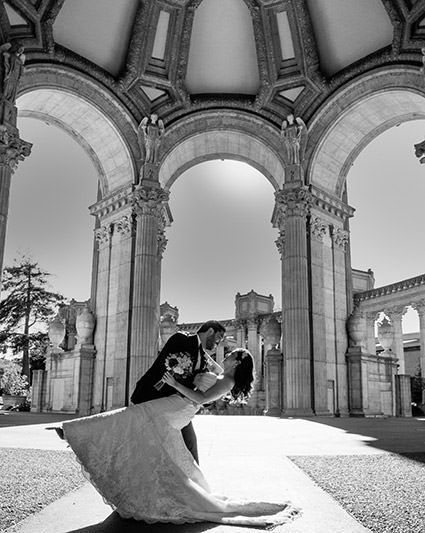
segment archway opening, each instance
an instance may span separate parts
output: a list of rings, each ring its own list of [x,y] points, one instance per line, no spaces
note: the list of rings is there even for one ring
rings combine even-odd
[[[179,322],[199,322],[210,319],[234,319],[235,309],[234,299],[237,292],[243,294],[253,290],[259,294],[273,295],[276,309],[281,308],[281,264],[275,242],[277,235],[270,222],[274,204],[273,186],[258,170],[243,162],[227,159],[214,159],[191,167],[178,177],[170,189],[170,206],[174,221],[167,231],[168,244],[163,258],[161,300],[179,308]]]
[[[12,178],[4,264],[9,266],[18,255],[28,255],[44,269],[52,274],[51,283],[53,289],[68,298],[83,301],[90,298],[91,272],[93,249],[93,238],[94,218],[89,214],[88,206],[96,201],[98,185],[98,173],[92,161],[83,148],[66,132],[45,120],[19,116],[18,123],[21,137],[34,144],[29,158],[20,163]]]
[[[374,274],[376,288],[413,277],[424,273],[425,253],[421,245],[423,229],[423,203],[425,196],[425,169],[415,156],[413,144],[423,141],[425,129],[425,120],[418,120],[405,122],[382,133],[369,143],[356,159],[347,176],[348,203],[356,209],[354,216],[350,221],[352,266],[364,270],[371,268]],[[417,313],[410,309],[403,319],[403,333],[418,332]]]

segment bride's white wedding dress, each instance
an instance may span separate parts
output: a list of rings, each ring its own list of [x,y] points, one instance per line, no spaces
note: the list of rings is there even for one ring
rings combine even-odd
[[[123,517],[149,522],[164,522],[181,523],[207,521],[227,524],[250,525],[261,527],[272,527],[287,522],[299,514],[299,510],[289,502],[273,503],[232,500],[212,493],[204,476],[185,445],[180,431],[194,416],[200,406],[176,394],[148,402],[63,423],[65,437],[95,487],[107,503]]]

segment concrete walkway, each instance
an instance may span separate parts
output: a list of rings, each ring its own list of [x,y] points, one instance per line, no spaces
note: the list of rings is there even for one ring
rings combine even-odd
[[[381,454],[391,452],[425,452],[425,419],[337,419],[333,418],[279,419],[263,417],[197,416],[195,422],[201,457],[201,465],[211,485],[216,492],[232,496],[272,501],[289,499],[302,508],[302,517],[280,529],[288,533],[359,533],[369,531],[344,511],[336,501],[321,489],[286,457],[293,455]],[[106,505],[91,485],[87,484],[48,506],[39,513],[25,520],[13,529],[13,533],[107,533],[199,533],[207,531],[213,533],[248,533],[260,531],[254,528],[232,527],[207,523],[178,526],[174,525],[148,525],[140,522],[123,520]],[[45,431],[46,427],[58,424],[55,415],[18,414],[0,417],[0,446],[66,450],[66,443],[58,439],[54,431]]]

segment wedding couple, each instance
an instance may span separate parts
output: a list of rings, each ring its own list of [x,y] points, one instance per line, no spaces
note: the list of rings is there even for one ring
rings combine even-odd
[[[128,407],[62,423],[64,435],[92,483],[105,500],[124,519],[130,518],[150,523],[158,522],[185,523],[205,521],[236,525],[249,525],[268,528],[287,522],[299,514],[299,510],[289,502],[272,503],[230,499],[212,493],[199,467],[196,437],[191,421],[202,404],[212,402],[229,394],[235,399],[246,399],[251,391],[254,379],[254,363],[250,352],[242,348],[235,349],[225,357],[222,369],[211,356],[224,337],[225,327],[217,321],[208,321],[201,326],[195,336],[179,332],[171,336],[148,371],[140,378],[131,397],[133,404]]]

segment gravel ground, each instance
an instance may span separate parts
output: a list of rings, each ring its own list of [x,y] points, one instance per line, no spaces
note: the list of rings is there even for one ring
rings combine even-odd
[[[67,451],[54,451],[12,448],[0,448],[0,470],[1,474],[0,509],[0,533],[4,533],[10,528],[28,516],[37,512],[50,503],[72,490],[79,487],[86,481],[82,474],[73,454]]]
[[[381,455],[311,456],[293,456],[289,458],[305,472],[323,489],[329,493],[350,513],[374,533],[425,533],[425,508],[423,499],[425,492],[425,453],[406,454],[400,455],[390,453]]]

